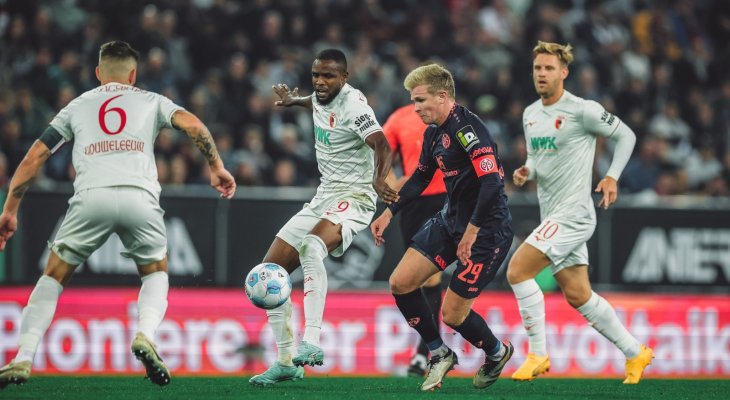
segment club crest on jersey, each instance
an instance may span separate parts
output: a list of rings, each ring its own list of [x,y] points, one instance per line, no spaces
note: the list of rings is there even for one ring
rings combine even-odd
[[[448,134],[443,134],[442,137],[442,144],[445,149],[447,149],[450,147],[451,143],[451,142],[450,138]]]
[[[331,128],[335,128],[335,127],[337,123],[337,118],[335,113],[334,112],[330,114],[329,119],[329,124]]]
[[[458,140],[461,145],[467,152],[479,142],[479,140],[471,125],[467,125],[457,132],[456,136]]]
[[[562,116],[558,116],[555,121],[555,128],[559,130],[560,129],[561,129],[565,122],[566,118],[567,117],[560,115]]]

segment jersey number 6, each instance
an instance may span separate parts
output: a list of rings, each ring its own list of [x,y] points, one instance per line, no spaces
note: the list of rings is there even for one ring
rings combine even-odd
[[[124,128],[127,120],[125,111],[121,108],[117,107],[107,109],[108,104],[115,99],[123,95],[117,95],[105,101],[102,105],[99,110],[98,116],[99,124],[102,130],[108,135],[115,135],[121,132]],[[119,115],[120,121],[118,129],[116,131],[112,131],[107,127],[105,119],[108,112],[115,112]]]

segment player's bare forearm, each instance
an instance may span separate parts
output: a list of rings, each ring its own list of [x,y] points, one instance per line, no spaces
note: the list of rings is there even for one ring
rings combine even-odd
[[[378,131],[370,135],[366,138],[366,142],[370,147],[374,149],[375,157],[375,174],[373,182],[373,186],[378,194],[387,205],[398,200],[398,193],[385,181],[391,169],[392,155],[392,151],[382,131]]]
[[[23,196],[32,185],[33,181],[44,164],[51,154],[47,146],[43,142],[36,140],[24,157],[24,158],[18,166],[10,182],[8,193],[9,193],[3,208],[4,213],[17,214]]]
[[[206,126],[194,115],[186,111],[179,110],[173,114],[172,122],[175,127],[183,130],[205,157],[208,163],[212,167],[218,167],[222,166],[217,148],[211,134]]]

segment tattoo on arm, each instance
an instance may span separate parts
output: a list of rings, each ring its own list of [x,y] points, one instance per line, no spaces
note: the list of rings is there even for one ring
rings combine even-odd
[[[194,128],[187,132],[186,132],[205,157],[210,165],[219,159],[219,155],[215,143],[206,128]]]
[[[12,196],[17,199],[19,199],[23,197],[25,193],[30,187],[32,183],[32,179],[30,179],[23,183],[22,183],[12,190]]]

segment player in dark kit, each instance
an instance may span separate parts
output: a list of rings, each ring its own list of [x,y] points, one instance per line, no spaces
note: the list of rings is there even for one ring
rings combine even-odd
[[[453,77],[449,71],[435,63],[411,70],[404,82],[405,89],[409,90],[417,113],[429,127],[424,134],[423,147],[418,167],[399,193],[399,197],[370,226],[377,245],[384,243],[382,235],[394,214],[420,194],[430,182],[437,168],[443,172],[448,198],[446,207],[423,225],[413,238],[411,244],[391,276],[389,282],[396,304],[412,328],[416,329],[430,350],[429,371],[421,390],[432,390],[440,386],[444,376],[458,362],[455,353],[443,343],[427,302],[418,290],[426,280],[456,260],[457,265],[442,305],[442,320],[475,346],[484,350],[487,357],[473,380],[474,387],[484,388],[494,383],[514,351],[511,344],[499,342],[482,317],[471,309],[473,302],[495,275],[505,258],[512,242],[511,218],[504,189],[503,174],[496,146],[483,122],[467,109],[456,103]]]

